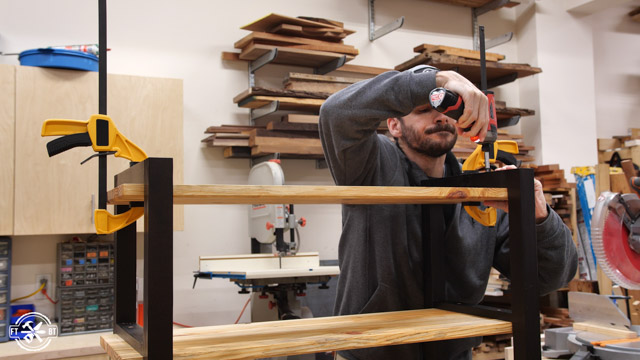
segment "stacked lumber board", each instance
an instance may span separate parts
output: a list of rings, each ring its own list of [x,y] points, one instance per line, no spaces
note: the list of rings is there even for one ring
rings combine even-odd
[[[572,326],[574,322],[569,315],[569,311],[567,308],[543,307],[541,310],[543,324],[544,322],[543,328],[547,328],[566,327]]]
[[[476,8],[481,7],[490,3],[494,0],[430,0],[454,5]],[[509,8],[519,5],[520,2],[512,1],[507,1],[503,6]]]
[[[441,70],[454,70],[479,86],[480,80],[480,55],[479,51],[427,44],[421,44],[413,48],[418,55],[396,66],[395,69],[399,71],[406,70],[421,64],[431,65],[436,67]],[[487,82],[489,88],[507,83],[519,78],[536,74],[542,72],[541,68],[533,67],[527,64],[507,63],[501,61],[505,57],[499,54],[487,53],[487,60],[486,64],[487,76]]]
[[[628,135],[615,136],[609,139],[603,138],[597,139],[598,153],[598,170],[608,168],[609,176],[608,181],[599,181],[604,187],[599,191],[609,191],[625,193],[629,193],[633,192],[629,184],[629,178],[639,175],[636,166],[640,165],[640,129],[636,128],[631,128]]]
[[[362,79],[320,75],[290,73],[285,80],[284,89],[278,89],[258,87],[253,87],[242,92],[234,97],[233,101],[241,108],[258,108],[266,105],[274,101],[279,101],[279,109],[301,111],[318,114],[320,107],[330,95]],[[534,110],[510,107],[501,101],[496,101],[496,112],[498,121],[507,120],[515,116],[530,116],[535,114]]]
[[[567,182],[565,178],[565,171],[559,167],[559,164],[548,164],[535,167],[534,172],[534,176],[542,183],[545,199],[551,208],[561,217],[563,221],[572,232],[575,240],[577,234],[576,232],[577,228],[575,193],[576,183]]]
[[[640,164],[640,129],[632,128],[630,130],[630,134],[625,135],[615,136],[609,139],[602,138],[597,140],[598,146],[598,163],[608,163],[616,152],[622,160],[627,159],[631,159],[636,164]]]
[[[351,30],[345,29],[343,23],[333,20],[303,17],[291,17],[275,14],[270,14],[241,28],[252,32],[234,43],[234,48],[242,50],[238,56],[240,60],[254,60],[276,48],[278,53],[273,63],[296,65],[301,66],[318,67],[345,56],[347,61],[352,60],[359,53],[355,46],[344,44],[343,38],[355,32]]]
[[[282,158],[301,158],[320,159],[324,158],[318,131],[318,116],[305,114],[287,114],[278,119],[271,120],[263,125],[243,126],[233,125],[211,126],[205,131],[209,136],[201,141],[210,147],[223,147],[225,158],[247,158],[264,156],[279,152]],[[527,153],[535,148],[522,144],[523,136],[511,134],[503,130],[499,130],[498,140],[510,140],[518,142],[520,152],[514,156],[525,164],[530,163],[535,159]],[[470,155],[477,145],[467,138],[459,137],[453,151],[459,159],[464,160]],[[387,134],[386,123],[382,122],[377,130],[381,134]]]

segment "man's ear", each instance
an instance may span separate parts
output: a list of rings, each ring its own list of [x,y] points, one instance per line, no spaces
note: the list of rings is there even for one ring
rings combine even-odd
[[[398,138],[401,137],[402,133],[401,129],[400,120],[397,118],[388,118],[387,121],[387,125],[390,133],[394,138]]]

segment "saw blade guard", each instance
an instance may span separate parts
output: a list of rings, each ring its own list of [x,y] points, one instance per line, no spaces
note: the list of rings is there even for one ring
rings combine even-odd
[[[253,204],[249,206],[249,234],[251,238],[255,238],[259,242],[265,244],[272,244],[276,239],[275,228],[282,228],[285,232],[289,230],[285,218],[286,204]],[[281,167],[276,162],[266,161],[253,166],[250,171],[248,185],[284,185],[284,174]]]
[[[606,276],[624,288],[637,290],[640,289],[640,254],[636,253],[630,246],[628,241],[629,235],[629,231],[621,216],[608,205],[618,201],[620,194],[609,192],[603,192],[599,197],[594,209],[592,225],[592,243],[594,252],[596,256],[598,265],[601,267]],[[640,198],[636,200],[640,203]]]

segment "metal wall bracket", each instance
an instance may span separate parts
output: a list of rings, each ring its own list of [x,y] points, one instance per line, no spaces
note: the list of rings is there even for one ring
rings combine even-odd
[[[472,8],[472,18],[473,40],[473,50],[479,50],[479,33],[478,16],[495,9],[499,8],[503,6],[509,2],[509,0],[495,0],[480,7]],[[485,45],[485,49],[487,49],[500,45],[509,41],[513,38],[513,32],[510,32],[497,37],[486,41]]]
[[[255,72],[263,66],[270,63],[277,58],[278,50],[279,49],[275,48],[264,54],[255,60],[249,62],[249,67],[248,71],[249,75],[249,88],[255,87]]]
[[[344,55],[339,58],[334,59],[327,63],[318,67],[314,68],[314,74],[323,75],[335,70],[343,66],[346,62],[346,55]]]
[[[255,120],[273,113],[279,110],[279,101],[277,100],[269,103],[261,107],[253,109],[254,108],[250,109],[250,120],[252,125],[253,125]]]
[[[377,30],[375,30],[375,19],[374,6],[375,0],[369,0],[369,40],[373,41],[389,33],[398,29],[403,26],[404,20],[404,16],[401,17],[388,24],[383,26]]]

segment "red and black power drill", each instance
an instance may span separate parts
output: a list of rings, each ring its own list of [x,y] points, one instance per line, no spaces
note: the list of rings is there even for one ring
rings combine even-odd
[[[484,26],[479,27],[480,40],[481,74],[481,89],[488,99],[489,110],[489,120],[486,137],[481,143],[477,136],[471,137],[471,140],[480,144],[484,153],[485,161],[484,160],[486,172],[490,170],[490,161],[494,156],[494,144],[497,139],[497,121],[494,95],[493,91],[487,90],[486,63],[484,35]],[[459,95],[447,89],[441,87],[432,90],[430,94],[429,99],[431,106],[438,111],[456,120],[458,120],[464,111],[464,103]],[[467,132],[470,128],[465,129]]]

